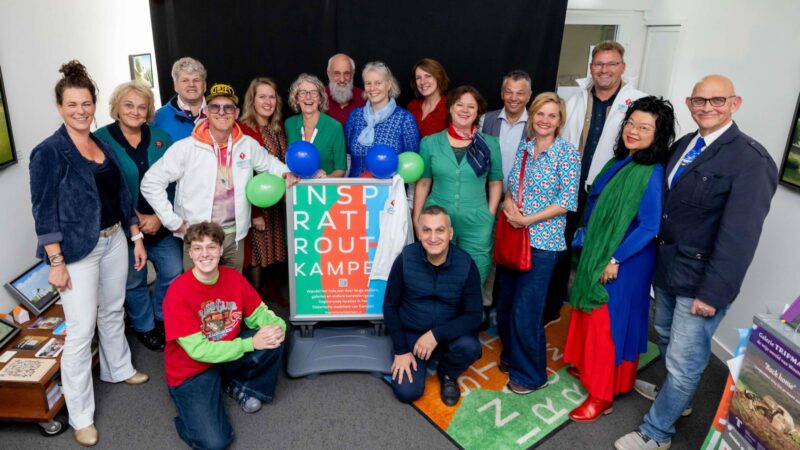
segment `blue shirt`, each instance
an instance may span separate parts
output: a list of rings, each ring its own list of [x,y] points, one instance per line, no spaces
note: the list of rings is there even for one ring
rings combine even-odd
[[[373,145],[382,144],[387,145],[395,150],[398,154],[407,151],[418,153],[420,138],[416,122],[412,114],[406,110],[398,106],[387,119],[376,125]],[[366,154],[370,147],[358,143],[358,136],[366,126],[366,121],[363,114],[363,108],[370,106],[368,105],[355,109],[349,116],[345,126],[345,138],[347,146],[347,151],[351,158],[350,177],[358,177],[366,168]]]
[[[507,184],[515,203],[520,204],[517,196],[520,171],[524,152],[528,153],[523,182],[521,213],[526,216],[536,213],[553,204],[557,205],[569,211],[576,211],[581,157],[577,149],[558,135],[551,146],[534,159],[534,138],[523,139],[520,143],[515,160],[508,177]],[[566,215],[562,214],[552,218],[529,225],[531,247],[543,250],[558,251],[567,249],[564,234],[566,222]]]

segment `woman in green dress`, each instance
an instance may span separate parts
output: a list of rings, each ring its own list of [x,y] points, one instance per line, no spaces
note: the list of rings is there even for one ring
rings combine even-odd
[[[339,122],[324,113],[328,107],[328,102],[323,83],[315,76],[303,73],[292,84],[289,90],[289,105],[298,114],[287,119],[284,126],[287,138],[289,144],[302,140],[312,143],[318,150],[320,154],[320,169],[324,171],[327,177],[343,177],[347,169],[346,151],[343,128]]]
[[[423,176],[416,184],[414,200],[414,225],[418,225],[419,212],[426,206],[435,204],[444,207],[450,215],[454,232],[453,243],[471,255],[479,270],[482,285],[486,279],[492,263],[491,256],[495,215],[502,195],[502,184],[503,176],[499,143],[496,137],[486,135],[477,131],[478,118],[487,111],[486,102],[478,91],[470,86],[459,86],[447,95],[447,107],[449,112],[448,129],[421,139],[420,152],[425,164]]]

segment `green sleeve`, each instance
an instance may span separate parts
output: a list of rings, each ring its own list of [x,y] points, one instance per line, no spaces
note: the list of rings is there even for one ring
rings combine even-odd
[[[252,329],[256,329],[266,325],[279,325],[284,333],[286,330],[286,326],[284,320],[277,316],[273,311],[269,310],[265,304],[261,303],[249,316],[245,318],[245,324]]]
[[[246,353],[254,350],[252,338],[237,338],[231,341],[210,341],[200,332],[191,335],[182,337],[177,339],[177,343],[182,347],[191,358],[197,361],[208,363],[220,363],[232,361],[239,359]]]
[[[333,133],[333,170],[347,170],[346,154],[344,134],[341,124],[331,118],[332,123],[331,126]]]
[[[483,134],[490,148],[490,171],[488,177],[488,181],[503,181],[502,157],[499,145],[499,141],[496,137]]]
[[[284,129],[286,134],[287,140],[287,144],[290,144],[301,139],[299,128],[297,125],[298,118],[301,117],[297,115],[289,117],[284,124]]]
[[[432,178],[431,164],[430,147],[435,145],[435,139],[438,134],[436,134],[423,138],[420,144],[420,149],[419,153],[423,160],[424,168],[422,178]]]

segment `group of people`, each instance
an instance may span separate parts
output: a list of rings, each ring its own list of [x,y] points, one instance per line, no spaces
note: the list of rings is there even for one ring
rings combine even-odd
[[[414,228],[419,241],[406,247],[393,263],[386,287],[384,319],[394,347],[392,386],[397,398],[408,403],[423,395],[427,363],[437,357],[442,402],[453,407],[461,397],[457,379],[482,353],[476,332],[488,322],[488,308],[495,306],[503,349],[499,369],[509,374],[508,391],[523,396],[547,385],[545,324],[556,317],[567,298],[573,307],[564,358],[590,394],[569,416],[577,422],[593,421],[612,410],[614,396],[634,389],[655,402],[640,429],[617,440],[618,449],[668,448],[676,420],[685,413],[710,355],[710,338],[738,292],[778,182],[776,166],[762,146],[739,131],[731,117],[742,103],[729,79],[715,74],[701,79],[685,102],[699,129],[675,142],[675,116],[670,102],[637,91],[624,77],[624,47],[608,40],[593,47],[590,78],[578,81],[582,92],[565,102],[551,91],[532,97],[530,75],[517,69],[505,75],[501,87],[502,109],[488,112],[486,99],[471,85],[449,89],[449,79],[440,62],[425,58],[412,67],[413,99],[405,110],[396,103],[401,88],[385,63],[371,61],[362,69],[363,90],[354,86],[355,62],[341,53],[328,60],[328,86],[315,76],[301,73],[288,89],[288,105],[297,114],[284,121],[278,84],[262,76],[251,81],[242,103],[230,84],[213,84],[206,95],[206,68],[188,56],[175,62],[172,73],[176,95],[156,112],[151,88],[134,81],[117,86],[110,99],[112,123],[92,133],[97,87],[77,60],[64,65],[54,93],[64,125],[31,152],[31,192],[39,255],[51,265],[49,280],[61,292],[68,332],[62,358],[63,390],[78,443],[96,444],[90,346],[96,325],[99,332],[102,381],[143,384],[149,377],[134,369],[124,331],[125,310],[137,337],[151,350],[164,350],[168,388],[177,410],[176,429],[192,448],[225,448],[234,437],[220,400],[223,390],[250,414],[273,398],[286,326],[262,301],[264,295],[281,304],[276,264],[287,261],[284,205],[256,209],[247,202],[244,186],[256,171],[283,176],[289,189],[299,180],[284,163],[287,145],[301,140],[313,143],[321,155],[317,177],[369,176],[365,156],[372,145],[385,144],[399,152],[419,152],[425,164],[422,178],[409,188]],[[492,264],[493,226],[500,214],[514,228],[526,228],[530,237],[532,270],[525,272]],[[669,374],[663,384],[655,385],[635,380],[638,357],[646,348],[651,282],[656,292],[656,329]],[[154,290],[148,290],[145,264],[149,258],[157,273]],[[573,284],[569,282],[573,252],[580,256]]]

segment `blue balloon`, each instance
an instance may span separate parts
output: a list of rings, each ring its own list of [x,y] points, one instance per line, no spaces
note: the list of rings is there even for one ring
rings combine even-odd
[[[293,173],[302,178],[308,178],[313,177],[320,167],[320,155],[318,149],[311,143],[304,141],[296,141],[288,146],[286,154],[286,164]]]
[[[373,145],[367,152],[366,161],[367,168],[374,177],[382,179],[391,178],[397,172],[398,166],[398,156],[396,151],[387,145],[383,144]]]

